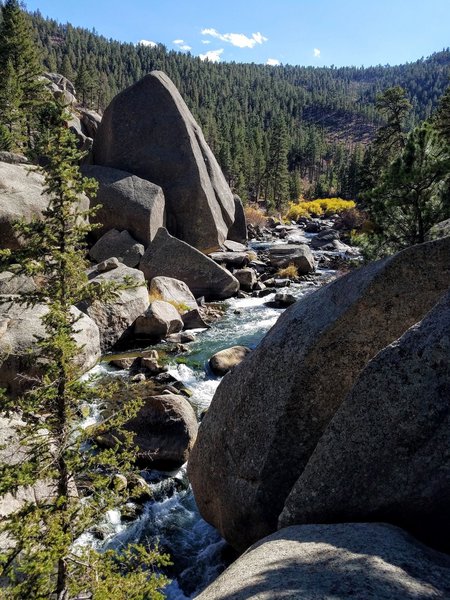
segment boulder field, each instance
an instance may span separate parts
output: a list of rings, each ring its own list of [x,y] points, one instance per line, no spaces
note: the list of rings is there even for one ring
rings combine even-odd
[[[450,237],[416,246],[342,277],[287,309],[259,345],[245,360],[223,379],[203,420],[188,466],[188,471],[198,506],[203,517],[217,528],[228,542],[240,551],[277,529],[279,516],[292,489],[304,470],[314,450],[331,420],[355,384],[359,373],[375,355],[425,316],[450,286]]]

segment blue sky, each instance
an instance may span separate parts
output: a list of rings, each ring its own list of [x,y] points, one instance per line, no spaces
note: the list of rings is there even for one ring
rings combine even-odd
[[[128,42],[162,43],[170,49],[176,49],[216,61],[227,61],[325,66],[395,64],[413,61],[450,45],[450,0],[272,0],[224,0],[220,2],[203,0],[25,0],[28,10],[40,10],[44,16],[90,29],[94,28],[106,37]]]

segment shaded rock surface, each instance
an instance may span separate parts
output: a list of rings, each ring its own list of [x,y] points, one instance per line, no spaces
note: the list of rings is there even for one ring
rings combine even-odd
[[[244,210],[242,202],[239,196],[235,195],[234,196],[235,211],[234,216],[234,222],[230,228],[227,235],[228,239],[240,243],[245,244],[248,236],[247,231],[247,224]]]
[[[186,243],[170,235],[165,228],[160,228],[153,241],[148,247],[140,265],[145,277],[149,281],[158,276],[163,276],[178,279],[184,282],[196,298],[203,296],[208,299],[223,299],[232,296],[239,288],[239,283],[230,273],[202,253]]]
[[[450,285],[450,237],[438,241],[412,247],[394,256],[355,271],[308,296],[286,310],[260,344],[247,359],[221,382],[203,422],[188,468],[196,500],[203,517],[218,528],[227,541],[241,551],[275,529],[286,498],[303,470],[324,430],[352,387],[359,373],[373,356],[401,335],[429,311]]]
[[[126,230],[139,242],[146,247],[153,239],[159,228],[165,225],[165,199],[161,188],[146,180],[121,170],[99,166],[82,166],[83,175],[96,179],[99,184],[97,194],[92,200],[92,206],[102,204],[92,221],[101,224],[101,228],[95,230],[95,234],[99,237],[111,229]]]
[[[96,267],[89,270],[88,275],[91,285],[95,285],[102,282],[106,283],[111,282],[118,284],[123,284],[126,278],[130,278],[131,287],[116,292],[116,296],[110,302],[103,302],[98,300],[80,303],[80,307],[97,325],[100,331],[101,348],[103,352],[130,336],[132,332],[132,326],[137,317],[145,312],[149,305],[148,292],[142,272],[119,263],[117,268],[103,272],[99,272]]]
[[[12,272],[6,271],[2,271],[0,274],[0,296],[7,295],[14,295],[27,292],[31,292],[35,290],[36,286],[32,278],[23,274],[17,275]]]
[[[93,150],[93,162],[98,165],[125,170],[162,187],[167,205],[167,227],[172,234],[201,250],[219,247],[227,237],[228,231],[235,219],[235,202],[230,189],[214,156],[207,144],[201,130],[172,81],[161,71],[153,71],[142,79],[116,96],[106,110],[98,130]]]
[[[443,237],[450,236],[450,219],[447,219],[436,224],[428,231],[427,235],[427,239],[431,240],[438,239]]]
[[[0,388],[5,388],[8,393],[14,396],[20,394],[34,383],[32,379],[40,375],[40,371],[38,350],[36,346],[37,340],[45,336],[45,330],[41,320],[49,309],[44,305],[37,305],[33,307],[26,307],[13,300],[8,302],[0,302]],[[80,349],[76,361],[83,373],[94,366],[100,357],[100,336],[98,327],[89,317],[80,312],[77,308],[73,307],[73,314],[77,317],[81,317],[76,324],[77,333],[73,336]]]
[[[239,558],[204,591],[197,596],[197,600],[272,600],[279,599],[302,600],[346,600],[353,598],[360,600],[414,600],[445,599],[450,597],[450,558],[422,545],[400,529],[384,524],[350,524],[335,525],[307,525],[286,528],[260,541]]]
[[[404,527],[434,547],[450,551],[450,402],[450,292],[421,322],[375,357],[361,373],[353,388],[323,434],[304,471],[289,495],[280,518],[281,526],[302,523],[339,522],[369,520],[387,521]]]
[[[198,426],[194,410],[186,399],[182,395],[168,394],[145,398],[142,406],[136,416],[127,423],[124,428],[135,433],[134,443],[138,446],[137,458],[138,464],[148,467],[171,470],[179,467],[186,462],[196,438]]]
[[[103,235],[94,245],[89,252],[91,258],[97,262],[101,262],[109,258],[114,257],[127,266],[132,268],[138,266],[145,251],[144,246],[140,244],[125,230],[120,232],[116,229],[112,229]]]
[[[219,351],[210,358],[209,363],[211,369],[215,375],[223,376],[242,362],[247,355],[251,352],[250,348],[243,346],[236,346]]]

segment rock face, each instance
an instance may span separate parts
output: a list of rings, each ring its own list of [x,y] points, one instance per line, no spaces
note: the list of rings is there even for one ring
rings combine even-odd
[[[448,219],[438,223],[431,228],[427,234],[427,239],[432,240],[441,238],[446,236],[450,236],[450,219]]]
[[[82,166],[83,175],[96,179],[99,184],[97,195],[92,201],[92,206],[103,205],[92,220],[103,226],[95,232],[98,237],[111,229],[127,230],[135,239],[146,247],[153,239],[159,228],[165,226],[165,204],[164,195],[160,187],[127,172],[115,169],[98,166]]]
[[[211,369],[215,375],[223,376],[242,362],[247,355],[251,352],[250,348],[242,346],[236,346],[222,350],[216,353],[210,358],[209,363]]]
[[[89,303],[85,302],[80,304],[80,309],[88,315],[97,325],[100,331],[101,350],[105,351],[132,334],[132,326],[137,317],[145,312],[149,305],[148,293],[144,278],[141,272],[119,263],[118,267],[101,273],[95,267],[89,270],[88,275],[92,285],[103,282],[113,282],[120,284],[124,282],[124,278],[131,278],[134,286],[117,292],[116,298],[109,302],[102,302],[98,300]]]
[[[189,465],[189,475],[202,517],[216,526],[232,545],[241,550],[275,530],[286,498],[300,475],[326,427],[352,387],[359,373],[371,358],[423,317],[450,286],[450,237],[437,241],[412,247],[394,256],[355,271],[308,296],[286,310],[261,343],[246,360],[221,382],[203,422]]]
[[[297,523],[341,522],[367,520],[386,521],[401,525],[434,547],[450,551],[450,519],[448,513],[450,496],[450,292],[418,325],[413,327],[398,340],[378,354],[361,373],[355,385],[324,433],[301,476],[290,493],[280,518],[281,526]]]
[[[180,332],[183,328],[183,322],[176,308],[167,302],[158,300],[152,302],[150,306],[144,314],[138,317],[135,323],[134,331],[136,336],[151,339],[160,340],[170,334]]]
[[[239,288],[239,283],[228,271],[218,265],[212,260],[188,244],[170,235],[165,229],[161,228],[148,248],[140,264],[140,268],[143,272],[147,280],[151,280],[155,277],[162,276],[178,279],[184,282],[196,298],[203,296],[208,299],[225,299],[236,293]]]
[[[227,236],[229,240],[244,244],[246,243],[247,239],[247,226],[245,214],[242,202],[239,196],[234,195],[235,211],[234,222],[228,232]]]
[[[144,246],[136,241],[126,230],[120,232],[114,228],[103,235],[89,251],[90,257],[97,262],[101,262],[109,258],[114,257],[118,258],[122,263],[129,267],[137,267],[145,251]]]
[[[284,244],[286,245],[273,246],[269,251],[269,256],[270,264],[275,267],[282,268],[286,267],[292,264],[296,267],[299,275],[307,274],[315,270],[315,261],[312,253],[310,249],[307,245],[300,245]]]
[[[167,227],[172,234],[199,249],[205,250],[220,246],[227,237],[228,231],[235,219],[235,203],[231,191],[213,154],[206,143],[202,132],[173,83],[165,74],[159,71],[153,71],[138,82],[115,97],[105,112],[97,133],[93,150],[93,164],[125,170],[158,185],[164,190],[167,206]]]
[[[182,281],[168,277],[154,277],[151,281],[149,289],[150,297],[157,297],[166,302],[172,302],[178,305],[179,311],[184,313],[190,310],[194,310],[198,308],[195,298],[186,284]]]
[[[26,307],[12,300],[8,302],[0,302],[0,388],[5,388],[10,395],[15,396],[26,390],[33,383],[32,378],[38,376],[40,372],[38,355],[34,352],[30,353],[36,343],[37,339],[44,337],[45,331],[41,319],[49,311],[45,305],[37,305],[33,307]],[[84,373],[95,365],[100,357],[100,334],[97,326],[88,316],[84,315],[73,306],[73,314],[82,318],[76,323],[76,329],[80,331],[74,337],[81,349],[76,362]]]
[[[1,162],[0,167],[0,249],[9,248],[13,250],[20,248],[21,244],[13,227],[14,222],[21,219],[28,221],[41,216],[48,204],[48,197],[43,195],[43,178],[41,174],[29,170],[27,166],[19,164],[10,164]]]
[[[169,470],[178,468],[186,462],[196,438],[198,427],[197,420],[193,409],[189,403],[183,396],[172,394],[159,395],[146,398],[137,415],[124,426],[124,428],[135,433],[134,441],[138,447],[137,460],[141,466]]]
[[[36,286],[32,278],[22,274],[18,275],[8,271],[2,271],[0,274],[0,296],[8,295],[16,295],[22,293],[35,291]]]
[[[400,529],[384,524],[342,524],[338,525],[311,525],[286,528],[262,540],[239,558],[202,593],[196,596],[197,600],[272,600],[277,599],[306,600],[346,600],[353,598],[360,600],[417,600],[444,599],[450,597],[450,558],[419,543]]]

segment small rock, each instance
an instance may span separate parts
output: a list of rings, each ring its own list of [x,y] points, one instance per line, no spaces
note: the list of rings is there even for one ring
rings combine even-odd
[[[209,361],[209,365],[212,371],[216,375],[223,376],[242,362],[247,355],[251,352],[250,348],[242,346],[233,346],[235,347],[228,348],[218,352],[211,357]]]
[[[256,273],[253,269],[249,268],[242,268],[244,269],[234,270],[233,274],[239,282],[241,289],[245,291],[251,292],[257,281]]]
[[[117,258],[113,257],[111,257],[98,264],[96,267],[97,272],[101,273],[105,273],[111,271],[120,267],[120,262]]]

